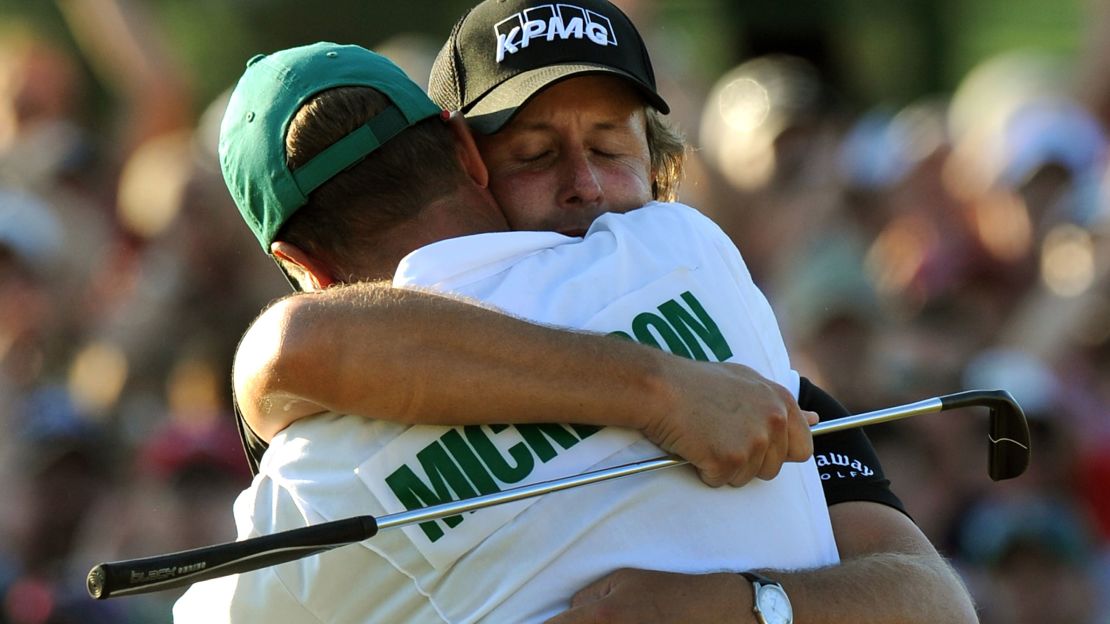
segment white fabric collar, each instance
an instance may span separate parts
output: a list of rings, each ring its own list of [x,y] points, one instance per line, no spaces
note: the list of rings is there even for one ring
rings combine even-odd
[[[579,242],[583,239],[550,232],[518,231],[476,234],[443,240],[422,247],[405,256],[399,264],[393,282],[395,286],[414,285],[434,285],[450,277],[456,285],[484,278],[503,270],[525,256],[561,245]]]

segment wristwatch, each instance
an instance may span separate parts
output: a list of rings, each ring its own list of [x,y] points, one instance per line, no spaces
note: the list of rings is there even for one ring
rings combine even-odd
[[[740,574],[750,581],[753,587],[753,611],[758,624],[793,624],[793,619],[792,607],[789,598],[781,584],[766,577],[753,572],[741,572]]]

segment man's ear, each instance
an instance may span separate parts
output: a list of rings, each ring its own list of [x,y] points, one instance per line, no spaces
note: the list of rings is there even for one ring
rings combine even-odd
[[[271,243],[271,254],[282,263],[284,267],[305,291],[325,289],[335,283],[336,279],[327,264],[293,244],[281,240]]]
[[[477,185],[482,188],[487,188],[489,181],[488,171],[477,147],[470,129],[461,114],[456,112],[451,114],[446,123],[454,136],[456,148],[461,164],[466,172]]]

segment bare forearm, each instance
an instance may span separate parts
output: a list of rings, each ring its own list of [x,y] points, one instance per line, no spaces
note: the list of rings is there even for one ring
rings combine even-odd
[[[755,478],[773,479],[784,461],[805,461],[813,452],[809,427],[816,422],[816,414],[801,411],[790,392],[744,365],[693,361],[617,338],[540,326],[452,298],[380,285],[362,284],[289,297],[263,313],[247,332],[236,355],[234,383],[237,399],[248,424],[266,441],[298,418],[329,411],[403,423],[450,425],[553,422],[625,427],[640,431],[660,448],[690,461],[705,484],[739,486]]]
[[[866,622],[877,624],[949,623],[962,624],[977,621],[972,604],[959,578],[943,560],[936,556],[898,553],[877,553],[847,561],[837,566],[798,572],[766,572],[783,584],[791,599],[797,624],[832,624]]]
[[[446,424],[571,421],[639,428],[647,419],[646,411],[669,401],[662,377],[659,351],[607,337],[554,330],[438,295],[365,284],[288,298],[267,311],[249,331],[237,355],[236,386],[248,420],[267,437],[287,424],[289,416],[324,410],[383,418],[405,423]]]
[[[795,624],[917,624],[961,624],[977,622],[974,611],[959,581],[942,560],[922,554],[877,553],[855,558],[835,566],[796,572],[762,570],[762,574],[782,583],[792,601]],[[547,624],[630,624],[644,622],[684,624],[755,624],[752,584],[737,572],[722,572],[699,575],[647,570],[622,569],[597,580],[575,594],[568,610],[549,620]]]
[[[792,603],[795,624],[831,624],[835,623],[904,624],[926,623],[959,624],[978,622],[972,601],[960,579],[908,517],[886,506],[859,501],[836,504],[828,509],[843,561],[837,565],[800,571],[760,570],[764,575],[782,583]],[[645,621],[690,624],[754,624],[752,584],[735,571],[696,575],[656,571],[623,569],[601,578],[575,594],[569,610],[550,620],[548,624],[619,624]]]
[[[840,565],[808,571],[774,574],[786,587],[795,608],[795,621],[801,624],[820,624],[846,622],[951,623],[977,622],[973,603],[961,580],[917,526],[907,516],[889,507],[871,502],[853,501],[834,505],[829,508],[830,518],[842,561]]]

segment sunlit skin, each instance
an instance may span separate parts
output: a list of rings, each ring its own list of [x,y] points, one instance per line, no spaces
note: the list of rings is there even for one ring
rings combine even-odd
[[[588,75],[562,81],[546,89],[531,100],[504,129],[493,135],[475,137],[490,174],[490,189],[514,230],[554,231],[573,236],[582,236],[596,217],[606,212],[624,212],[641,206],[651,200],[650,157],[646,138],[644,104],[642,98],[624,79],[602,75]]]

